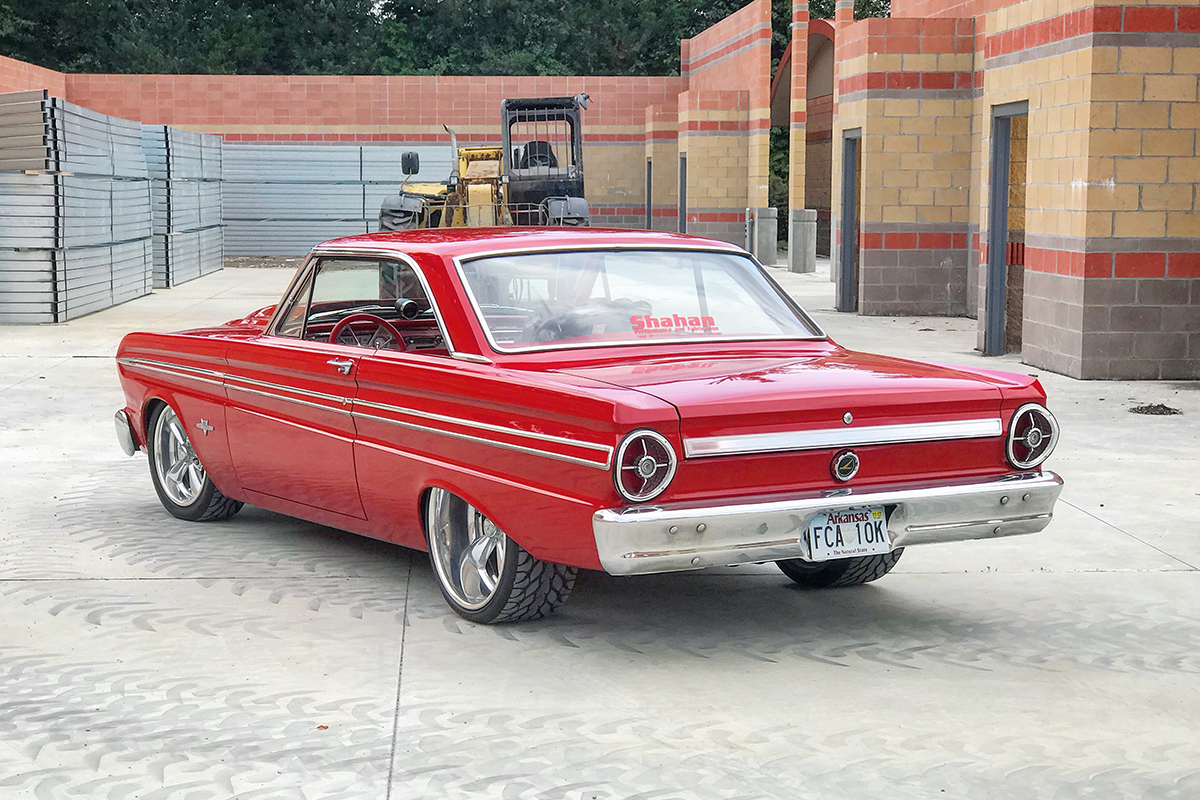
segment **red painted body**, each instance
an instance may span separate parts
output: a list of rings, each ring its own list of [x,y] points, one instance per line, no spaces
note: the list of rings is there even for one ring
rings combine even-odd
[[[446,350],[402,352],[306,341],[264,334],[273,308],[221,326],[171,334],[130,333],[117,352],[127,408],[143,446],[152,403],[164,401],[176,408],[212,481],[228,496],[309,520],[425,550],[420,510],[423,491],[446,487],[476,506],[533,554],[543,560],[599,569],[591,522],[595,510],[629,505],[614,489],[612,470],[596,464],[632,430],[651,427],[666,436],[680,457],[675,479],[655,503],[729,499],[841,487],[829,474],[833,449],[685,459],[683,438],[835,428],[849,410],[858,424],[877,425],[999,417],[1006,426],[1016,407],[1046,398],[1037,380],[1029,376],[940,366],[849,351],[828,340],[642,344],[510,354],[491,349],[450,259],[500,250],[578,246],[699,246],[737,251],[728,245],[685,236],[649,232],[513,228],[433,230],[368,235],[327,242],[322,248],[405,254],[421,267],[456,352],[490,361],[452,359]],[[861,472],[848,484],[854,487],[1010,473],[1001,437],[863,447]],[[334,358],[353,360],[353,369],[344,377],[325,363]],[[130,367],[130,359],[178,366],[168,371]],[[208,435],[196,430],[201,418],[215,427]]]

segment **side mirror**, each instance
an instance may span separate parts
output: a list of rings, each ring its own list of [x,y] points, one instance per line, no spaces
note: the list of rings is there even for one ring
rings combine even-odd
[[[420,306],[413,300],[405,298],[400,298],[395,301],[395,307],[397,311],[403,319],[410,320],[415,319],[420,313]]]
[[[418,153],[411,151],[407,151],[401,155],[401,170],[404,175],[409,176],[419,173],[420,168],[419,157]]]

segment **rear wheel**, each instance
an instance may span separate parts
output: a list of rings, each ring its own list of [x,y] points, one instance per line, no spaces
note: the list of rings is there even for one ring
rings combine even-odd
[[[899,548],[886,554],[840,559],[823,562],[810,562],[799,559],[783,560],[775,562],[782,572],[799,585],[808,588],[833,588],[865,584],[884,576],[894,567],[905,549]]]
[[[426,510],[426,527],[431,561],[444,597],[454,611],[469,621],[485,624],[537,620],[551,613],[567,600],[578,572],[576,568],[544,562],[532,556],[477,509],[444,489],[433,489]]]
[[[186,434],[183,424],[170,406],[162,404],[152,414],[148,428],[148,454],[152,481],[162,504],[175,517],[190,521],[218,521],[231,517],[242,508],[243,503],[226,497],[219,491],[208,477]]]

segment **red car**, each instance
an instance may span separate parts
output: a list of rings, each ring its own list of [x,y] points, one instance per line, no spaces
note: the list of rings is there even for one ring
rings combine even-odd
[[[1049,524],[1062,481],[1039,467],[1055,447],[1059,430],[1038,380],[1021,374],[941,366],[850,351],[832,342],[751,257],[735,246],[700,238],[651,232],[509,228],[411,231],[340,238],[315,247],[278,304],[218,327],[168,334],[130,333],[117,354],[126,405],[115,418],[124,451],[146,450],[154,486],[168,512],[182,519],[208,521],[229,518],[246,503],[429,552],[446,601],[462,617],[483,623],[536,619],[564,603],[580,568],[629,575],[771,561],[803,587],[864,584],[889,572],[908,545],[1034,533]]]

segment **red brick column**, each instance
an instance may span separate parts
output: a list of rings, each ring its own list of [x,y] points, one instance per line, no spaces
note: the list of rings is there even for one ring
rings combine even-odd
[[[807,109],[807,44],[809,15],[808,0],[792,0],[790,80],[789,149],[789,205],[791,209],[805,209],[805,193],[806,185],[805,172]],[[787,225],[787,220],[780,219],[780,226]]]

